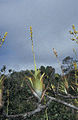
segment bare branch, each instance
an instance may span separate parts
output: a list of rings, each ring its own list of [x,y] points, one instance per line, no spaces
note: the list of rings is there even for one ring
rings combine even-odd
[[[46,95],[45,96],[50,99],[49,100],[46,104],[47,105],[44,105],[38,104],[37,108],[34,110],[33,111],[22,114],[10,115],[6,115],[6,118],[16,118],[20,117],[24,118],[24,119],[33,115],[37,113],[38,113],[43,110],[50,105],[51,102],[54,101],[58,103],[60,103],[75,110],[78,110],[78,107],[77,107],[66,102],[62,100],[58,99],[57,98]]]
[[[51,99],[46,103],[48,104],[44,105],[38,104],[38,107],[34,110],[30,112],[24,113],[26,114],[22,114],[10,115],[6,115],[6,118],[16,118],[21,117],[26,118],[31,116],[35,114],[36,113],[40,112],[41,111],[47,107],[48,107],[52,100]]]
[[[61,103],[66,106],[76,110],[78,110],[78,107],[75,106],[63,101],[59,99],[57,99],[53,97],[46,95],[44,96],[46,96],[53,101],[58,102],[56,103]]]
[[[58,93],[53,92],[55,93],[55,94],[61,97],[68,99],[78,99],[78,96],[73,96],[69,94],[65,95]]]

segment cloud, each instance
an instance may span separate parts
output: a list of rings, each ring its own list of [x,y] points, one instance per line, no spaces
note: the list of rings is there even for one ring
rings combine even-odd
[[[25,66],[29,68],[33,68],[33,58],[31,46],[31,42],[29,32],[29,26],[32,25],[33,29],[33,35],[34,47],[36,58],[37,63],[38,61],[38,66],[42,64],[47,65],[54,65],[52,66],[57,68],[57,60],[55,63],[55,59],[52,50],[52,48],[55,48],[57,51],[59,55],[60,59],[62,59],[66,56],[68,55],[72,55],[73,56],[72,48],[76,46],[77,49],[77,45],[70,40],[69,41],[70,37],[68,32],[71,28],[71,26],[74,22],[75,25],[77,25],[77,20],[78,18],[77,13],[77,9],[78,1],[76,0],[75,1],[75,2],[72,0],[58,0],[60,1],[54,0],[34,0],[34,3],[33,0],[16,0],[11,1],[9,0],[3,1],[1,0],[0,3],[0,31],[4,32],[3,33],[7,31],[8,33],[7,39],[6,40],[0,51],[0,61],[1,59],[0,65],[1,67],[4,63],[5,64],[10,67],[14,67],[12,68],[17,69],[19,68],[24,70]]]

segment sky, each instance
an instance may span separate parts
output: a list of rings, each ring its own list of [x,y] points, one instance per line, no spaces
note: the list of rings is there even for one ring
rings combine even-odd
[[[0,33],[1,31],[4,35],[5,32],[8,32],[8,35],[3,45],[0,49],[0,68],[4,65],[6,65],[7,69],[12,69],[17,71],[29,69],[34,69],[34,64],[32,52],[32,47],[30,37],[30,33],[29,29],[32,25],[33,35],[34,48],[36,59],[37,68],[38,68],[42,65],[46,67],[47,66],[53,66],[51,67],[55,68],[56,72],[60,72],[60,67],[53,53],[52,49],[55,48],[58,53],[58,56],[61,63],[63,59],[68,56],[75,57],[75,56],[73,52],[73,48],[78,49],[76,43],[70,40],[71,37],[69,33],[69,30],[72,30],[72,24],[74,24],[78,31],[78,0],[0,0]]]

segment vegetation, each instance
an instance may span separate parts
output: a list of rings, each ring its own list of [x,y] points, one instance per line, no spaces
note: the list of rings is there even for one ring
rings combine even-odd
[[[3,120],[25,120],[23,119],[32,120],[78,120],[78,77],[77,58],[77,54],[75,49],[73,50],[76,56],[76,60],[75,61],[72,57],[68,56],[63,59],[62,64],[60,63],[57,51],[53,48],[54,55],[55,55],[58,62],[61,68],[62,72],[62,74],[55,73],[55,69],[50,66],[44,67],[46,66],[42,66],[38,69],[37,70],[35,59],[35,54],[33,48],[32,29],[32,27],[30,27],[30,33],[32,45],[32,51],[34,59],[35,70],[28,70],[17,72],[10,69],[8,72],[8,75],[5,75],[6,70],[6,66],[4,65],[0,72],[0,119]],[[78,43],[78,39],[77,34],[78,36],[78,31],[75,30],[75,26],[73,25],[72,27],[73,31],[69,31],[72,36],[71,40],[76,41],[76,43]]]

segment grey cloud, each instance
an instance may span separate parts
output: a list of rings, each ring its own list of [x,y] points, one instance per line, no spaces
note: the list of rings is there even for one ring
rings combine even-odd
[[[57,60],[55,64],[55,59],[52,50],[52,48],[55,48],[61,58],[59,59],[63,59],[64,56],[71,54],[69,55],[73,56],[72,48],[75,47],[77,48],[76,44],[70,40],[69,41],[70,37],[68,32],[70,28],[71,30],[71,25],[73,24],[77,25],[77,21],[78,17],[77,9],[78,1],[76,0],[58,0],[60,1],[54,0],[29,0],[15,0],[11,1],[9,0],[5,0],[8,2],[4,2],[0,1],[0,31],[4,31],[2,32],[8,31],[8,35],[6,41],[4,45],[4,51],[2,47],[0,53],[5,54],[2,56],[0,56],[0,58],[2,61],[0,64],[1,65],[4,63],[11,67],[15,68],[15,69],[19,67],[15,67],[13,66],[18,66],[23,69],[24,69],[25,64],[29,69],[31,65],[32,67],[33,65],[33,58],[31,46],[31,41],[29,37],[29,26],[32,25],[33,29],[33,35],[34,47],[36,58],[37,63],[38,61],[38,65],[44,64],[45,65],[50,65],[50,64],[57,68]],[[6,49],[6,53],[5,51]]]

